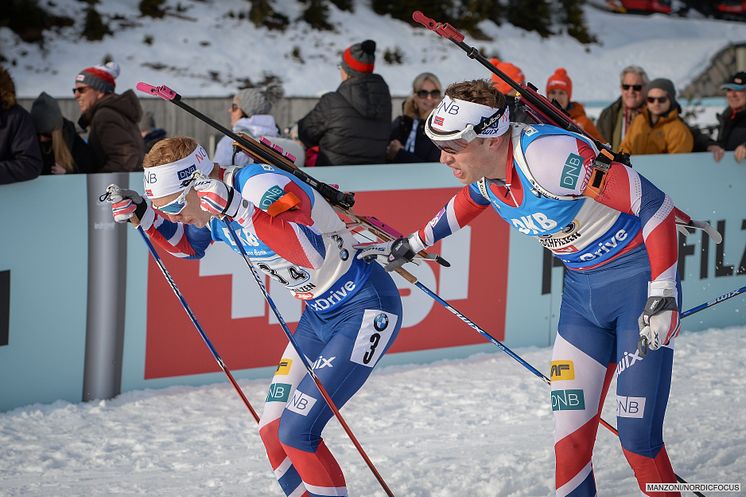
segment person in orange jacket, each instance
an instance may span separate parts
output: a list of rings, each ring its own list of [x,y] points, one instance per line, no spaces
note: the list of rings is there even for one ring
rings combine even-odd
[[[621,152],[633,155],[672,153],[692,153],[694,142],[692,132],[680,116],[681,109],[676,99],[676,92],[673,82],[667,79],[660,78],[652,81],[647,85],[647,99],[645,108],[634,119],[619,148]]]
[[[577,125],[585,131],[591,137],[602,142],[606,142],[594,124],[587,116],[583,105],[577,102],[572,101],[572,82],[565,68],[559,67],[548,79],[546,85],[546,95],[549,100],[555,100]]]

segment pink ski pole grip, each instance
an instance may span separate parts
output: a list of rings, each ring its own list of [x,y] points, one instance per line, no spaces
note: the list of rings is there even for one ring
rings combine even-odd
[[[138,82],[136,87],[139,91],[168,100],[174,100],[178,95],[175,91],[164,85],[158,86],[151,85],[147,83],[143,82]]]

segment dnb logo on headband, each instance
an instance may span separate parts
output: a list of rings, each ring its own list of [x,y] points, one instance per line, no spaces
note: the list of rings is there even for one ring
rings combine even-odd
[[[180,181],[191,179],[191,175],[197,170],[196,164],[195,166],[194,164],[190,166],[177,172],[177,176]]]

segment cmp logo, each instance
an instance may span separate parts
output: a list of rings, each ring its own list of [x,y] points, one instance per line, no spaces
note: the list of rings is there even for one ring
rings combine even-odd
[[[0,271],[0,346],[5,346],[9,344],[9,325],[10,303],[10,273],[9,269],[4,271]]]
[[[388,327],[389,320],[388,316],[384,313],[380,313],[375,317],[374,322],[374,328],[380,332],[386,329],[387,325]]]

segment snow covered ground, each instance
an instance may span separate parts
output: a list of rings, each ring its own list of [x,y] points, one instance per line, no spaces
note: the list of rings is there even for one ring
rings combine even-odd
[[[368,38],[378,41],[376,70],[387,80],[394,95],[407,95],[414,75],[426,70],[438,74],[445,84],[461,79],[488,76],[487,71],[451,43],[424,29],[416,29],[404,22],[376,15],[367,1],[355,1],[355,13],[343,12],[330,4],[330,22],[336,27],[334,32],[313,31],[303,22],[293,22],[284,33],[255,28],[249,21],[226,17],[228,13],[248,12],[250,4],[244,0],[186,0],[166,2],[173,13],[177,3],[187,8],[183,13],[158,20],[139,17],[138,0],[102,0],[96,7],[106,20],[118,16],[124,20],[109,22],[114,34],[97,43],[80,41],[84,17],[79,0],[59,0],[44,3],[51,12],[75,18],[75,26],[50,33],[44,46],[23,43],[7,28],[0,28],[0,43],[4,57],[17,63],[10,67],[20,97],[35,97],[43,90],[54,96],[69,96],[75,75],[86,66],[97,64],[108,54],[123,67],[117,88],[133,88],[138,80],[169,84],[186,96],[225,96],[231,94],[243,77],[258,82],[268,73],[281,77],[288,96],[317,96],[338,86],[337,65],[341,51],[352,43]],[[496,54],[520,66],[527,77],[543,91],[545,81],[558,65],[566,67],[573,80],[573,95],[577,101],[610,100],[617,97],[619,70],[632,63],[646,67],[651,77],[669,77],[681,88],[708,67],[711,57],[731,42],[746,42],[746,23],[659,15],[645,16],[611,14],[588,7],[586,11],[588,26],[601,42],[586,46],[566,35],[546,39],[504,23],[483,22],[479,27],[494,41],[465,40],[490,56]],[[273,7],[293,20],[299,18],[303,4],[293,0],[274,0]],[[404,65],[384,64],[383,55],[387,49],[401,53]],[[299,50],[299,58],[292,57],[293,49]]]
[[[0,496],[148,496],[152,497],[231,496],[269,497],[282,495],[269,468],[252,418],[227,382],[205,387],[185,387],[127,393],[112,401],[83,404],[58,403],[24,407],[0,415]],[[444,497],[545,496],[553,493],[552,419],[547,386],[497,349],[494,353],[418,366],[396,366],[380,369],[342,412],[396,495],[411,497]],[[746,327],[683,334],[678,341],[672,390],[665,430],[669,453],[677,473],[689,482],[746,482],[746,431],[742,419],[746,396],[746,377],[743,373]],[[638,495],[636,484],[614,436],[601,427],[594,460],[600,495],[611,497]],[[345,470],[351,497],[385,495],[334,419],[324,435]],[[261,408],[268,381],[240,381],[252,404]],[[550,358],[550,348],[516,350],[530,362],[545,371]],[[615,424],[613,395],[608,396],[603,418]],[[464,325],[453,332],[470,333]]]

